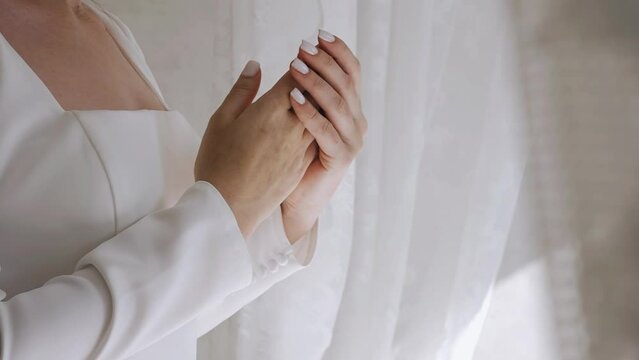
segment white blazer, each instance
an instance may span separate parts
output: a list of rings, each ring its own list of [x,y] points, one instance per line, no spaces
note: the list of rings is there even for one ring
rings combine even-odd
[[[315,250],[317,223],[312,232],[292,247],[286,239],[279,210],[262,224],[251,239],[244,241],[230,209],[215,188],[206,182],[193,182],[193,166],[200,139],[180,113],[164,104],[168,111],[84,111],[64,110],[37,76],[0,33],[0,289],[0,346],[1,359],[195,359],[197,337],[208,331],[273,285],[309,263]],[[162,96],[141,51],[127,27],[114,16],[87,0],[136,69],[163,102]]]

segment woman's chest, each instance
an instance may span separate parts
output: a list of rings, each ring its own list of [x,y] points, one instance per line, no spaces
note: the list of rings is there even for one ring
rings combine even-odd
[[[47,87],[60,106],[65,109],[148,109],[165,110],[164,106],[114,39],[98,16],[85,5],[81,4],[82,12],[77,14],[51,10],[44,6],[34,6],[27,4],[0,4],[0,32],[24,61]]]

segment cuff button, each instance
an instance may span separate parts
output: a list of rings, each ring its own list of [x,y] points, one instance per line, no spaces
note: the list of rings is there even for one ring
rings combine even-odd
[[[275,258],[276,261],[280,266],[284,266],[288,264],[289,259],[287,255],[285,254],[278,254]]]

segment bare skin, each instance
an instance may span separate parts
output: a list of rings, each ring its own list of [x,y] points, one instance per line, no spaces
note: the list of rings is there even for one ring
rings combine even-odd
[[[299,50],[298,59],[305,63],[310,70],[305,74],[292,67],[291,74],[301,88],[306,91],[311,100],[299,104],[291,93],[291,104],[294,111],[309,133],[315,138],[319,148],[318,156],[311,164],[298,185],[282,204],[282,212],[286,232],[289,239],[297,239],[310,230],[342,180],[348,168],[362,149],[368,126],[367,120],[362,112],[360,97],[360,63],[342,39],[327,33],[329,40],[318,36],[318,43],[314,54]],[[318,107],[323,110],[323,114],[318,111]]]
[[[12,46],[40,78],[64,110],[90,110],[95,109],[128,110],[148,109],[165,110],[162,104],[153,91],[140,76],[123,54],[96,14],[77,0],[60,1],[44,0],[1,0],[0,5],[0,31]]]
[[[361,112],[359,97],[359,62],[344,42],[337,38],[333,41],[319,40],[317,56],[301,52],[297,56],[306,62],[311,72],[304,75],[293,69],[285,74],[276,85],[257,101],[252,103],[260,85],[261,72],[240,77],[224,102],[211,118],[201,144],[194,171],[196,180],[208,181],[218,189],[231,208],[243,235],[248,238],[263,219],[280,205],[287,236],[292,244],[309,231],[341,181],[347,169],[361,148],[366,130],[366,120]],[[0,32],[39,77],[60,105],[67,110],[109,109],[116,110],[165,110],[159,99],[127,59],[98,17],[78,0],[2,0],[0,4]],[[296,87],[305,92],[311,101],[300,105],[289,94]],[[324,115],[317,112],[320,106]]]
[[[317,150],[313,137],[305,129],[303,125],[289,109],[288,94],[294,85],[293,77],[287,73],[270,90],[254,103],[252,101],[258,89],[261,75],[258,69],[256,74],[244,75],[240,77],[223,103],[212,117],[205,132],[195,164],[195,179],[208,181],[216,187],[233,211],[239,226],[245,237],[250,237],[256,227],[280,206],[301,180],[311,162],[316,158]]]

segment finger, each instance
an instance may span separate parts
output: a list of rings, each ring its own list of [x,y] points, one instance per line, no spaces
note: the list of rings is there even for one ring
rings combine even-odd
[[[310,164],[314,161],[317,156],[318,150],[318,144],[314,141],[309,144],[309,145],[305,152],[303,164],[304,164],[304,169],[307,169]]]
[[[320,114],[305,98],[299,89],[295,88],[290,93],[292,108],[304,126],[315,139],[323,152],[330,156],[335,156],[339,151],[342,145],[342,141],[337,131],[333,126],[330,121]]]
[[[324,115],[323,111],[317,102],[310,94],[306,93],[305,96],[307,101],[309,101],[314,107],[318,108],[318,109],[322,115]]]
[[[268,101],[274,101],[280,107],[288,111],[290,108],[289,94],[296,85],[296,82],[288,70],[276,83],[263,97],[265,100],[268,99]]]
[[[345,143],[352,144],[358,135],[353,115],[345,99],[321,77],[307,66],[304,62],[299,59],[295,59],[291,64],[291,68],[295,69],[291,72],[296,81],[313,97],[324,111],[339,134]]]
[[[261,80],[261,75],[260,66],[258,62],[251,60],[245,66],[240,76],[229,92],[218,110],[219,113],[230,119],[235,119],[250,105],[258,92]]]
[[[360,74],[360,63],[358,59],[344,41],[325,30],[319,30],[318,35],[318,39],[319,43],[318,46],[332,56],[346,73],[353,77],[356,86],[359,86]]]
[[[357,113],[360,106],[359,99],[355,86],[354,81],[342,68],[333,57],[323,50],[316,47],[312,44],[306,41],[302,41],[298,57],[330,84],[336,91],[346,99],[352,111]]]
[[[302,136],[303,143],[308,145],[309,144],[315,141],[315,139],[311,133],[306,129],[304,129]]]

